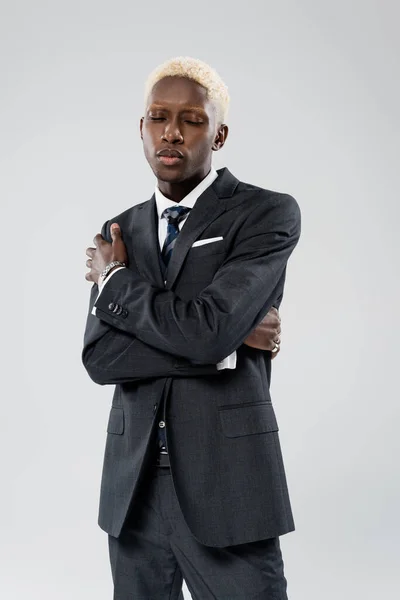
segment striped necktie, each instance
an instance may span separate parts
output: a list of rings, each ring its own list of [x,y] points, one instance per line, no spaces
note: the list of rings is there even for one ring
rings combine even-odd
[[[180,231],[177,224],[182,220],[191,209],[190,207],[180,206],[179,205],[171,207],[165,209],[161,215],[168,220],[167,232],[162,251],[162,257],[166,266],[168,265],[176,239]]]

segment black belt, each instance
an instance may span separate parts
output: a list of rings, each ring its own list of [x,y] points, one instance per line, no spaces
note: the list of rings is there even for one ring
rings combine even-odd
[[[170,467],[169,455],[167,454],[159,453],[156,458],[156,466],[161,467]]]

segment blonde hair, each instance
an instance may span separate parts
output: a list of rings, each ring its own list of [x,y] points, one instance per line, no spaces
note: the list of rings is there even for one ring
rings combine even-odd
[[[147,104],[148,98],[155,84],[162,79],[169,76],[175,76],[186,77],[198,83],[207,89],[207,98],[212,101],[216,108],[216,115],[218,123],[224,123],[227,117],[230,99],[227,87],[215,69],[197,58],[179,56],[168,60],[161,64],[152,71],[146,80],[144,98],[145,105]]]

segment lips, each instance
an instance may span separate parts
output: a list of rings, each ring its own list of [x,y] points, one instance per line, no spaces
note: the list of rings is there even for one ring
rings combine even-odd
[[[164,156],[160,156],[159,159],[159,161],[163,163],[165,165],[172,166],[170,165],[175,165],[181,161],[182,159],[178,157],[172,157]]]
[[[164,156],[162,157],[177,158],[183,158],[183,155],[180,151],[171,149],[164,149],[157,152],[157,156],[159,157]]]
[[[183,159],[183,155],[180,151],[176,150],[168,149],[163,149],[157,153],[157,159],[165,165],[171,166],[176,164]]]

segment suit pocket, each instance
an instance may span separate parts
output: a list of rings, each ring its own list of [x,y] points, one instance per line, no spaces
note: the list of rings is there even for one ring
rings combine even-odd
[[[204,257],[208,255],[219,254],[226,252],[227,241],[224,237],[223,239],[214,241],[209,243],[200,244],[191,246],[187,254],[187,258],[195,258]]]
[[[107,433],[122,435],[124,431],[124,412],[122,407],[116,407],[112,406],[110,412],[109,419],[107,427]]]
[[[192,247],[196,247],[202,245],[208,244],[217,241],[223,240],[223,236],[215,236],[217,237],[209,238],[205,238],[195,241],[192,245]]]
[[[228,437],[236,437],[262,433],[267,433],[279,430],[272,402],[264,402],[244,403],[239,406],[221,406],[218,408],[223,434]]]

